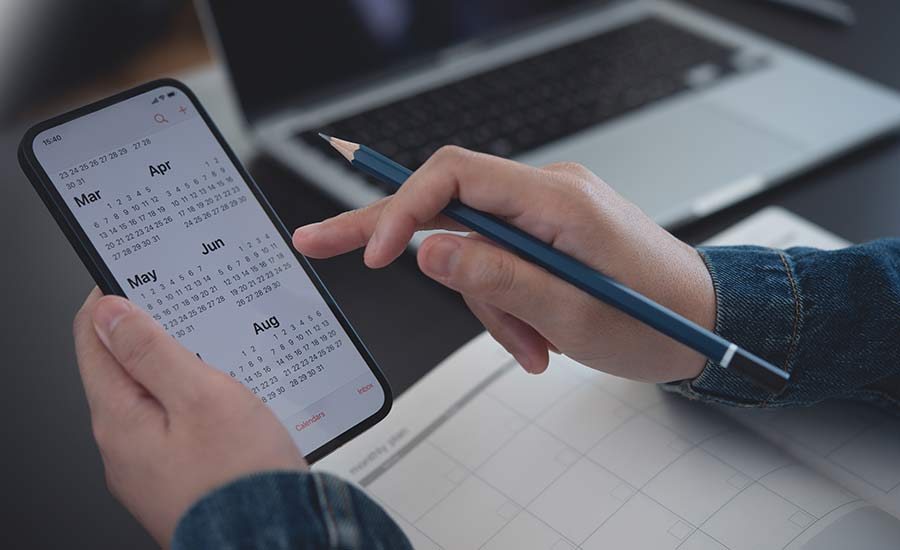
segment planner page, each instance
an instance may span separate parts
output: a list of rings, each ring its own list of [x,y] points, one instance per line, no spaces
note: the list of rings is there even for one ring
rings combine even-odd
[[[388,419],[315,466],[358,484],[390,513],[418,549],[663,549],[704,550],[894,548],[900,537],[900,521],[844,487],[861,485],[832,481],[802,455],[793,455],[717,409],[665,392],[652,385],[624,380],[589,369],[555,354],[546,374],[527,375],[486,332],[464,346],[400,397]],[[852,406],[852,418],[835,423],[834,412],[785,411],[778,414],[799,419],[785,424],[795,440],[817,442],[826,431],[798,420],[816,414],[830,414],[824,425],[837,427],[832,444],[845,451],[831,458],[847,464],[849,455],[857,457],[859,475],[881,475],[898,469],[873,470],[861,459],[888,426],[879,412]],[[780,246],[789,246],[791,235],[821,247],[825,244],[800,231],[809,224],[801,220],[784,231],[773,230],[793,215],[777,209],[758,214],[763,223],[753,232]],[[886,456],[866,459],[883,465],[899,463],[888,444],[880,444]]]
[[[71,212],[128,298],[155,318],[174,337],[207,362],[241,382],[268,405],[289,430],[300,449],[309,453],[380,410],[385,398],[381,385],[318,290],[188,97],[175,87],[164,86],[39,133],[33,144],[35,154]]]
[[[562,549],[802,550],[843,550],[847,548],[895,548],[900,536],[900,521],[719,410],[663,391],[658,387],[613,377],[577,364],[563,356],[553,355],[547,373],[529,376],[486,332],[461,348],[400,397],[388,419],[315,466],[357,483],[389,512],[418,549]]]

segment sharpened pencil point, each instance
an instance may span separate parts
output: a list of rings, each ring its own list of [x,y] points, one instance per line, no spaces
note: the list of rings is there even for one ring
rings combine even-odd
[[[359,144],[336,138],[329,136],[323,133],[319,133],[319,136],[326,140],[329,144],[344,156],[348,161],[353,162],[355,152],[360,148]]]

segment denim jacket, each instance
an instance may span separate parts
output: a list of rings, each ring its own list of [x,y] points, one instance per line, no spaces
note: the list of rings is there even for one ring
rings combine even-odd
[[[172,550],[319,550],[333,549],[404,550],[412,547],[401,530],[377,504],[353,485],[328,474],[281,471],[258,473],[235,481],[215,490],[195,503],[178,523],[172,542]]]
[[[702,247],[698,249],[711,273],[717,299],[717,333],[792,373],[789,387],[778,396],[759,389],[726,370],[710,363],[696,379],[664,385],[667,390],[680,392],[688,398],[745,407],[776,407],[809,405],[825,399],[852,399],[874,403],[900,415],[900,239],[886,239],[831,252],[801,247],[783,251],[757,247]],[[401,549],[412,548],[400,529],[381,508],[356,487],[329,475],[291,472],[260,473],[236,481],[210,493],[193,506],[180,521],[172,543],[175,550]]]
[[[894,414],[900,414],[900,239],[884,239],[835,251],[825,251],[809,248],[794,248],[784,251],[758,247],[702,247],[698,249],[711,274],[717,299],[716,333],[789,371],[792,379],[785,391],[777,396],[759,389],[725,369],[709,363],[697,378],[666,386],[690,398],[744,407],[777,407],[810,405],[826,399],[846,399],[866,401],[883,407]]]

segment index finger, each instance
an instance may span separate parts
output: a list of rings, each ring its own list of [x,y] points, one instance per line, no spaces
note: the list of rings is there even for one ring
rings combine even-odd
[[[550,173],[516,162],[451,146],[442,148],[415,172],[384,207],[366,251],[365,261],[371,267],[384,267],[400,255],[418,227],[434,217],[455,198],[467,205],[504,218],[516,218],[541,203],[542,195],[546,196],[546,183],[550,178],[540,178],[541,173]]]
[[[306,256],[317,258],[328,258],[360,248],[367,244],[384,208],[394,197],[389,196],[363,208],[348,211],[326,220],[298,228],[293,234],[292,241],[295,249]],[[461,225],[443,216],[439,216],[420,225],[416,230],[443,229],[457,231],[465,230]]]

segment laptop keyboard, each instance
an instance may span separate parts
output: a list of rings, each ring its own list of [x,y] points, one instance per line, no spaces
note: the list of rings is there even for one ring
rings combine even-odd
[[[409,168],[417,168],[442,145],[451,144],[503,156],[514,156],[604,122],[695,86],[719,81],[736,71],[734,63],[736,50],[696,35],[682,28],[654,18],[649,18],[577,42],[384,105],[300,134],[298,138],[329,155],[336,153],[317,135],[319,131],[370,146]]]

